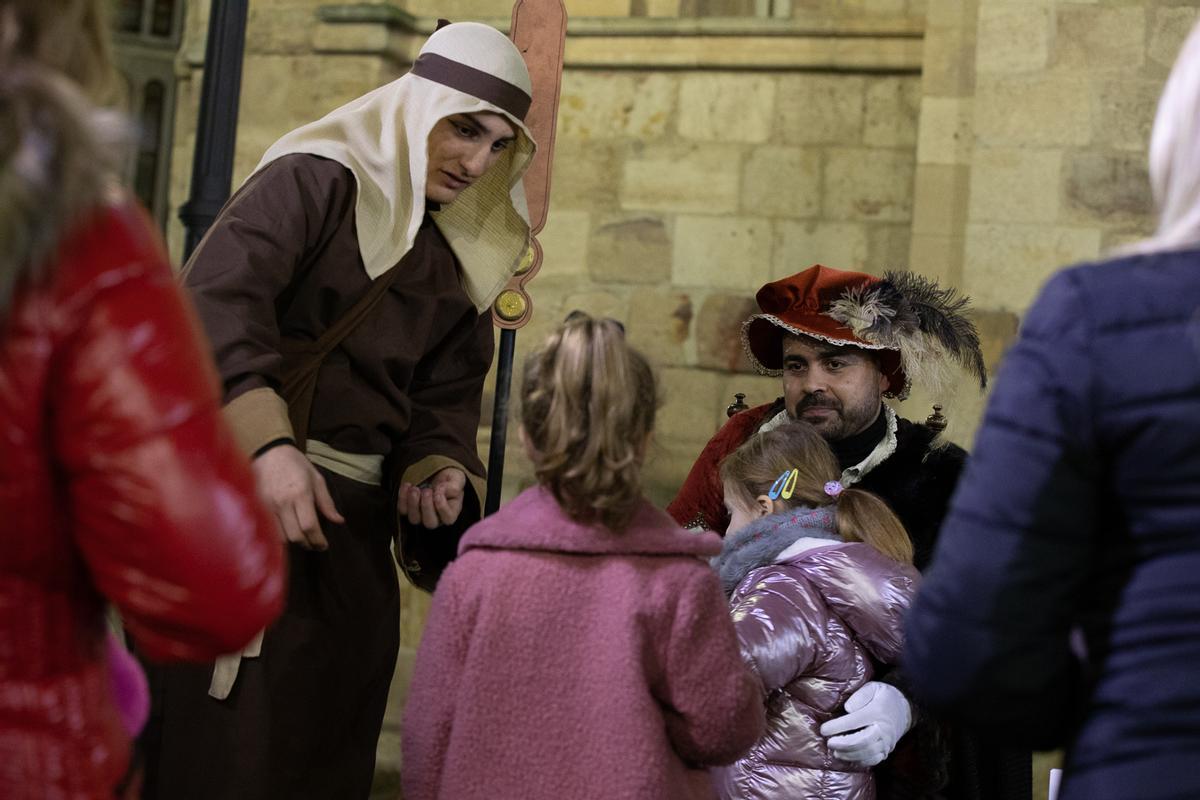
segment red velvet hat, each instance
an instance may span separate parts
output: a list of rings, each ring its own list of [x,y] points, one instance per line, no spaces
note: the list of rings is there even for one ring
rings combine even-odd
[[[764,285],[755,296],[762,313],[751,316],[743,325],[743,344],[750,359],[764,374],[782,375],[782,348],[785,334],[807,336],[837,345],[848,345],[878,352],[880,368],[889,381],[885,395],[902,399],[908,395],[912,372],[929,372],[912,359],[952,356],[986,385],[986,374],[975,326],[963,315],[968,301],[950,289],[940,289],[935,283],[912,273],[889,272],[883,277],[817,265],[789,277]]]

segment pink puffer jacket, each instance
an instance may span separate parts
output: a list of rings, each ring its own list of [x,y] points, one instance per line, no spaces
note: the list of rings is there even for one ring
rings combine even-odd
[[[864,543],[843,543],[837,534],[831,509],[795,509],[762,518],[729,537],[715,564],[727,593],[744,658],[762,680],[767,710],[767,731],[746,756],[733,765],[713,771],[720,797],[745,799],[868,800],[876,796],[870,771],[832,757],[819,730],[821,724],[840,713],[846,698],[874,676],[875,665],[895,663],[902,645],[902,617],[915,591],[918,574],[911,566],[899,564]]]

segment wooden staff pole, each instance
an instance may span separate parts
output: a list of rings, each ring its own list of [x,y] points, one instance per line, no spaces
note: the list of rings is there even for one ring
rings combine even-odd
[[[545,224],[548,211],[556,121],[560,91],[567,16],[562,0],[517,0],[513,8],[510,36],[524,57],[532,81],[532,104],[524,122],[538,145],[538,151],[523,180],[530,215],[531,233],[530,247],[517,273],[498,297],[493,308],[493,317],[501,332],[488,463],[488,485],[484,513],[489,515],[499,508],[502,489],[508,415],[516,330],[528,322],[532,313],[532,302],[526,287],[541,266],[542,250],[535,237]]]

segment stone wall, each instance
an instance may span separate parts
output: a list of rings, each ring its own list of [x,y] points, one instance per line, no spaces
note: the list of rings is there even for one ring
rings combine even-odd
[[[994,366],[1042,283],[1057,267],[1098,257],[1153,230],[1152,202],[1146,176],[1146,150],[1157,98],[1182,40],[1197,18],[1197,3],[1121,0],[1067,2],[1051,0],[930,0],[928,7],[910,266],[959,286],[976,300],[989,366]],[[983,403],[962,391],[957,438],[969,442]]]

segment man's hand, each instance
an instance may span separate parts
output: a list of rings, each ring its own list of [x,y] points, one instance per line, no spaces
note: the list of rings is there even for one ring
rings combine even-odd
[[[300,450],[290,445],[280,445],[271,448],[253,460],[252,465],[260,498],[276,516],[285,540],[313,550],[326,550],[328,543],[322,532],[317,514],[318,509],[326,519],[339,524],[345,521],[337,510],[323,478]]]
[[[462,509],[466,484],[466,474],[455,466],[442,469],[427,481],[417,486],[405,482],[400,485],[398,499],[398,510],[401,517],[405,518],[412,524],[432,528],[456,522]]]
[[[910,704],[899,690],[889,684],[873,681],[865,684],[850,696],[845,703],[846,715],[828,721],[821,726],[820,733],[827,738],[829,749],[835,757],[867,767],[875,766],[884,760],[911,726],[912,718]]]

